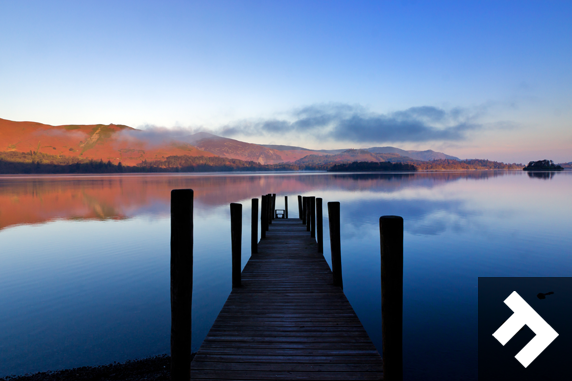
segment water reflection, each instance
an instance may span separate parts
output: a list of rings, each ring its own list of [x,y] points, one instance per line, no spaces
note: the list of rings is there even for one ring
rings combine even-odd
[[[184,188],[194,189],[197,209],[202,209],[224,205],[268,193],[287,194],[299,194],[323,190],[366,191],[389,193],[408,188],[430,188],[461,180],[478,180],[514,174],[510,172],[471,172],[364,174],[290,174],[270,175],[266,174],[204,175],[166,175],[82,176],[0,177],[0,230],[14,225],[43,223],[54,219],[83,219],[88,220],[125,219],[140,215],[167,215],[169,211],[169,197],[171,189]],[[411,211],[424,207],[420,205],[410,205]]]
[[[481,276],[568,276],[572,270],[571,204],[569,200],[572,172],[560,173],[549,181],[539,181],[528,172],[465,172],[348,174],[315,173],[162,175],[0,177],[0,376],[86,365],[97,365],[169,352],[170,315],[169,286],[170,189],[194,188],[195,222],[192,349],[197,350],[231,290],[231,267],[229,203],[243,203],[243,266],[250,252],[250,198],[276,192],[278,208],[283,205],[283,196],[310,195],[341,203],[341,236],[344,291],[375,345],[381,350],[381,308],[379,234],[378,217],[392,214],[404,217],[404,359],[406,380],[461,379],[476,380],[477,279]],[[328,219],[324,212],[324,257],[330,261]],[[296,201],[290,203],[290,218],[298,216]]]
[[[553,178],[555,176],[557,172],[551,171],[536,172],[532,171],[527,171],[528,176],[531,178],[536,179],[549,180]]]

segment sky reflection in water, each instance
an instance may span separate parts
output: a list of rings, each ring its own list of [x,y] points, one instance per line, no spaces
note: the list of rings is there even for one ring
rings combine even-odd
[[[195,189],[195,226],[193,320],[193,350],[197,350],[231,290],[230,233],[229,202],[243,202],[243,266],[250,254],[250,198],[269,193],[278,193],[277,208],[283,207],[283,195],[289,195],[290,217],[297,217],[296,195],[315,195],[327,201],[341,201],[344,291],[376,346],[381,350],[381,303],[378,217],[392,213],[404,217],[404,357],[406,378],[476,380],[477,356],[477,277],[482,276],[568,276],[572,269],[570,228],[572,207],[568,193],[572,186],[572,172],[539,177],[519,172],[430,173],[426,174],[270,174],[25,177],[0,177],[0,376],[108,363],[169,352],[170,313],[169,304],[169,193],[174,187]],[[325,258],[330,263],[326,207],[324,214]]]

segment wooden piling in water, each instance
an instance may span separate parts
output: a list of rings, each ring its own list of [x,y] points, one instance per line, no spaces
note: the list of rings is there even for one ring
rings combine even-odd
[[[261,198],[261,239],[266,237],[266,229],[267,231],[266,224],[266,215],[267,217],[266,210],[266,196],[262,195]]]
[[[191,352],[191,318],[193,271],[193,190],[189,189],[171,190],[171,238],[170,247],[171,251],[170,272],[171,283],[170,287],[171,305],[171,379],[175,381],[190,380]]]
[[[275,214],[276,206],[276,194],[273,194],[272,197],[272,218],[275,219],[276,213]]]
[[[403,218],[398,216],[383,216],[379,218],[381,258],[381,279],[382,301],[382,330],[383,362],[384,376],[386,381],[403,381],[402,335],[403,301]]]
[[[340,202],[328,202],[328,212],[330,236],[331,257],[333,278],[334,285],[343,288],[341,254],[340,218]]]
[[[322,205],[322,198],[316,198],[316,204],[317,226],[317,235],[318,251],[319,253],[323,253],[323,226]]]
[[[251,255],[258,252],[257,248],[258,244],[258,201],[257,197],[252,199],[251,214]]]
[[[315,239],[316,237],[316,217],[315,208],[316,200],[315,196],[311,196],[313,197],[310,197],[310,225],[311,237]]]
[[[272,194],[268,194],[267,197],[267,209],[268,221],[267,219],[268,225],[270,225],[272,224],[273,217],[272,202]]]
[[[288,196],[285,196],[285,207],[284,218],[288,219]]]
[[[303,219],[302,206],[302,198],[299,194],[297,197],[298,201],[299,219]]]
[[[311,214],[310,216],[311,211],[310,204],[310,197],[306,197],[306,202],[304,207],[305,209],[306,228],[307,231],[310,231],[311,219]]]
[[[230,203],[231,223],[231,236],[232,258],[232,287],[241,287],[241,249],[242,227],[242,205],[237,203]]]

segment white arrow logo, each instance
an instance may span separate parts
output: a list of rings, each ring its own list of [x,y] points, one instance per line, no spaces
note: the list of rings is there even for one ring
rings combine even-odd
[[[515,336],[518,331],[526,325],[537,335],[514,357],[526,368],[560,335],[515,291],[514,291],[504,302],[514,313],[493,335],[503,346]]]

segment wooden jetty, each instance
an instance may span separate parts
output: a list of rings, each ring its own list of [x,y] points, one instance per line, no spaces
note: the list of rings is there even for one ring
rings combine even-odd
[[[241,286],[234,288],[191,364],[191,379],[259,380],[382,380],[382,359],[366,332],[340,287],[334,286],[332,273],[322,254],[318,252],[318,246],[299,219],[275,219],[258,245],[258,252],[252,255],[242,272]]]
[[[252,241],[251,258],[241,272],[242,204],[231,204],[232,278],[233,290],[191,363],[190,346],[191,335],[193,211],[193,190],[172,190],[171,221],[171,379],[178,381],[193,379],[226,380],[373,380],[402,381],[402,336],[403,218],[395,216],[380,217],[382,300],[383,361],[343,292],[340,240],[340,202],[328,202],[328,214],[333,273],[323,257],[322,198],[298,196],[299,219],[277,219],[277,215],[288,216],[287,197],[284,213],[275,213],[276,194],[262,195],[260,207],[261,238],[258,242],[258,199],[252,199]]]

